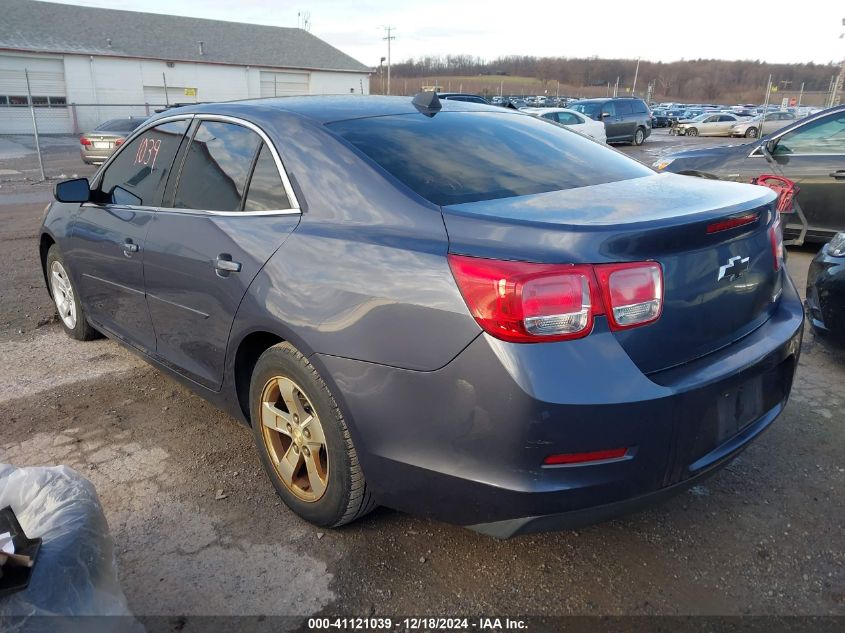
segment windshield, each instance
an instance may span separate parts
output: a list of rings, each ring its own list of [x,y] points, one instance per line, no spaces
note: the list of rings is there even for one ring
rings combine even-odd
[[[600,113],[601,107],[601,103],[591,102],[586,102],[582,103],[569,104],[568,108],[589,116],[592,118],[596,117]]]
[[[711,116],[708,112],[704,114],[700,114],[692,119],[692,121],[699,122],[701,122],[707,119]]]
[[[329,123],[328,127],[346,140],[419,195],[438,205],[448,205],[534,194],[580,187],[647,176],[654,173],[639,163],[578,134],[527,115],[484,112],[441,112],[432,117],[410,114],[364,118]]]

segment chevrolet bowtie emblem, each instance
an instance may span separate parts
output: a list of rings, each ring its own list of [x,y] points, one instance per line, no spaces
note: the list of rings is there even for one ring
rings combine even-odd
[[[734,256],[729,259],[727,264],[720,266],[717,279],[717,282],[726,279],[732,281],[740,277],[748,268],[750,258],[748,257]]]

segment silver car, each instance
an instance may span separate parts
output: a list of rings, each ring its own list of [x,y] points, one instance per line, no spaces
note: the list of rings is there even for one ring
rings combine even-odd
[[[696,117],[691,119],[679,121],[675,129],[676,134],[690,136],[730,136],[733,128],[743,120],[743,118],[735,114],[723,112],[706,112]]]
[[[761,115],[734,125],[731,130],[731,136],[741,136],[750,138],[754,138],[774,132],[794,122],[799,118],[792,112],[781,111],[779,112],[769,112],[765,117],[765,122]]]
[[[87,164],[101,164],[124,142],[127,137],[145,121],[147,117],[127,117],[123,118],[108,120],[89,132],[84,133],[80,138],[80,154],[83,161]]]

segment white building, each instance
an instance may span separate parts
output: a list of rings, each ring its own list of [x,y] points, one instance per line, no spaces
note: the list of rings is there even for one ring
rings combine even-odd
[[[27,0],[0,0],[0,134],[32,133],[32,123],[27,97],[27,73],[41,133],[78,133],[107,119],[148,114],[167,104],[291,95],[369,93],[369,68],[304,30],[68,5]]]

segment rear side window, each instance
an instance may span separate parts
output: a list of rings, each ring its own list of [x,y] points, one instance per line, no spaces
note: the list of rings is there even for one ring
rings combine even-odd
[[[267,145],[262,145],[249,185],[244,205],[244,211],[266,211],[287,209],[291,206],[286,193],[275,161]]]
[[[449,205],[574,188],[646,176],[654,172],[637,162],[558,126],[549,125],[534,117],[515,113],[471,112],[441,112],[432,117],[416,114],[375,117],[342,121],[328,124],[330,128],[415,192],[437,205]]]
[[[179,208],[218,211],[240,211],[241,202],[252,165],[261,142],[260,136],[247,128],[236,124],[213,121],[202,121],[195,134],[184,160],[174,199],[174,207]]]
[[[633,103],[633,109],[634,113],[648,113],[648,108],[643,100],[634,100]]]
[[[103,202],[111,202],[114,187],[119,186],[140,199],[139,206],[156,206],[160,204],[162,194],[176,154],[189,124],[186,119],[162,124],[143,132],[130,143],[126,144],[106,169],[99,187]]]

